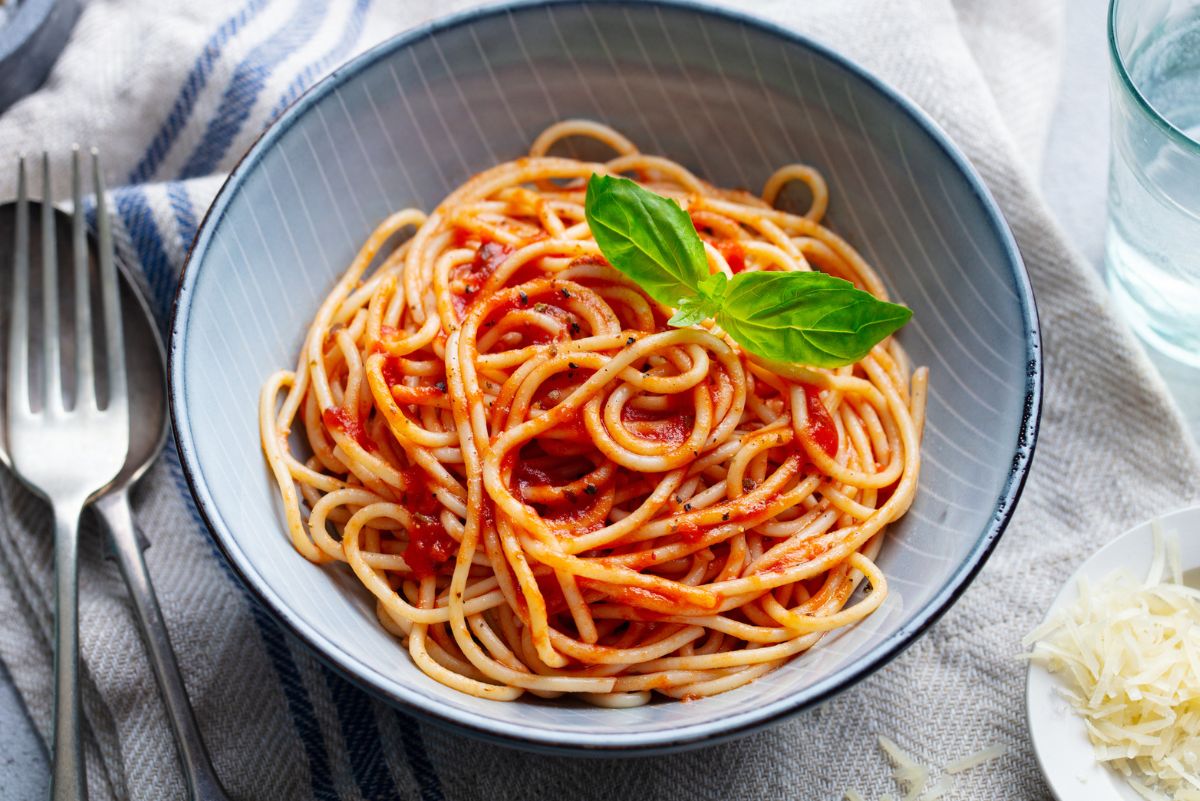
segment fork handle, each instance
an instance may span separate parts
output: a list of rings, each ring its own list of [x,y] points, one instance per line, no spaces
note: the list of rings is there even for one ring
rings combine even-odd
[[[142,551],[144,538],[140,538],[132,517],[127,492],[122,489],[103,496],[94,504],[109,532],[113,552],[128,589],[134,611],[175,737],[184,779],[193,801],[229,801],[212,766],[194,717]]]
[[[55,640],[54,663],[55,685],[53,741],[53,768],[50,786],[50,801],[87,801],[87,789],[80,728],[80,699],[78,629],[78,526],[83,504],[83,499],[76,501],[56,501],[53,506],[55,522],[54,552],[55,560]]]

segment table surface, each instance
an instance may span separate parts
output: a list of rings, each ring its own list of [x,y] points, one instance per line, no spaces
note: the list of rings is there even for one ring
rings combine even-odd
[[[1041,173],[1042,190],[1061,225],[1083,256],[1099,270],[1103,270],[1103,244],[1108,147],[1107,82],[1096,78],[1108,74],[1104,18],[1108,0],[1069,0],[1067,26],[1068,35],[1059,102],[1054,114]],[[35,733],[6,670],[0,664],[0,801],[25,801],[45,796],[49,769],[46,753]],[[1151,351],[1150,356],[1187,417],[1194,438],[1200,441],[1200,370],[1185,367]]]

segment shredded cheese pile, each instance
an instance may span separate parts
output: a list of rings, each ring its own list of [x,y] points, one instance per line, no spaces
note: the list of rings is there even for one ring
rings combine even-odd
[[[903,793],[898,801],[935,801],[946,796],[953,787],[954,775],[978,766],[1004,755],[1007,751],[1003,745],[993,745],[945,765],[937,779],[929,783],[934,771],[931,767],[920,762],[912,755],[902,749],[891,739],[881,735],[877,738],[880,746],[893,765],[893,777]],[[857,790],[847,789],[844,793],[844,801],[866,801]],[[897,801],[892,795],[883,795],[877,801]]]
[[[1064,679],[1063,694],[1085,722],[1097,759],[1123,774],[1137,792],[1150,801],[1200,801],[1200,592],[1182,584],[1176,541],[1165,543],[1155,522],[1155,553],[1148,576],[1141,582],[1121,571],[1110,575],[1093,587],[1081,579],[1077,598],[1025,638],[1025,647],[1034,646],[1028,658]]]

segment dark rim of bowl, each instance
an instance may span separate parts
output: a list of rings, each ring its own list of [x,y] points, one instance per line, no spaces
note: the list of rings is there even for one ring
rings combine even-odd
[[[287,625],[321,660],[356,685],[429,721],[496,743],[542,752],[579,755],[655,754],[720,743],[763,729],[826,701],[864,679],[899,655],[949,609],[979,572],[1005,530],[1024,487],[1035,448],[1041,412],[1043,373],[1040,327],[1032,287],[1017,244],[992,195],[977,172],[940,126],[910,99],[846,57],[808,37],[752,16],[687,0],[518,0],[444,17],[396,35],[343,64],[302,94],[262,133],[230,172],[199,226],[182,271],[173,307],[169,347],[170,413],[183,473],[199,512],[221,552],[259,602]],[[1026,331],[1026,373],[1023,417],[1007,479],[985,528],[964,561],[910,621],[875,646],[866,655],[813,685],[804,694],[772,704],[766,711],[744,713],[736,725],[724,726],[718,721],[690,726],[683,735],[654,731],[634,738],[608,737],[606,742],[563,742],[573,735],[548,730],[540,733],[499,724],[480,724],[462,712],[460,720],[447,716],[432,697],[412,691],[412,699],[381,685],[386,678],[361,664],[314,631],[292,609],[274,600],[249,563],[243,565],[230,549],[233,538],[215,506],[206,499],[202,467],[194,460],[194,447],[182,384],[182,344],[189,319],[190,292],[198,261],[243,177],[256,165],[268,148],[320,99],[376,61],[441,32],[519,10],[559,6],[579,6],[586,4],[620,6],[656,6],[714,17],[752,28],[814,53],[890,101],[895,108],[918,124],[966,179],[1009,258]]]

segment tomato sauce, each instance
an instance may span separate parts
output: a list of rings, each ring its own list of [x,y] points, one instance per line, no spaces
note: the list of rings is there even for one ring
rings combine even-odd
[[[679,606],[694,607],[685,598],[683,588],[676,592],[673,585],[668,585],[660,589],[652,590],[641,587],[609,584],[603,586],[602,591],[614,600],[635,607],[667,614],[674,614]],[[638,618],[652,620],[644,611]],[[580,580],[581,584],[587,580]]]
[[[594,507],[598,500],[583,506],[561,507],[543,515],[543,519],[547,525],[561,533],[566,533],[572,536],[592,533],[604,527],[605,521],[603,517],[593,520],[588,519],[593,516]]]
[[[462,276],[463,280],[473,284],[479,288],[513,252],[513,247],[490,241],[484,243],[477,249],[469,271]]]
[[[716,239],[711,242],[717,250],[722,254],[731,270],[735,274],[743,272],[746,266],[743,247],[736,241],[728,239]]]
[[[806,398],[807,416],[807,434],[829,457],[834,458],[838,451],[838,437],[837,430],[831,415],[820,398],[820,389],[812,384],[803,384]]]
[[[557,577],[552,573],[546,573],[536,576],[536,582],[546,607],[546,615],[550,617],[567,611],[569,606]]]
[[[480,290],[485,282],[512,253],[514,248],[495,242],[487,241],[478,246],[472,262],[465,270],[460,267],[454,276],[466,284],[465,294],[451,294],[451,302],[458,319],[463,319],[476,299],[480,296]],[[456,234],[456,244],[461,247],[466,245],[468,240],[458,242],[459,236],[463,233],[460,229]]]
[[[828,546],[817,542],[808,542],[801,544],[794,549],[780,556],[778,560],[762,568],[759,572],[764,574],[783,572],[790,568],[810,561],[828,550]]]
[[[381,371],[383,377],[387,385],[391,387],[402,384],[405,375],[402,369],[399,357],[388,357],[384,362]]]
[[[354,439],[361,447],[370,452],[374,452],[377,448],[376,443],[370,438],[365,429],[364,421],[353,416],[342,407],[329,407],[322,412],[322,418],[324,423],[328,428],[340,431]]]
[[[574,439],[580,441],[592,442],[590,434],[588,432],[581,409],[574,414],[556,423],[555,427],[556,431],[564,432],[569,432]]]
[[[770,507],[780,496],[776,494],[760,497],[749,502],[735,501],[733,511],[722,516],[721,520],[705,523],[699,522],[699,514],[688,516],[676,525],[672,533],[677,534],[689,543],[697,542],[714,529],[732,523],[748,526],[757,524]]]
[[[447,534],[443,526],[434,518],[421,514],[414,514],[412,518],[412,524],[409,528],[409,543],[402,555],[414,574],[419,578],[426,578],[436,574],[438,566],[450,560],[456,552],[457,542]]]
[[[632,429],[640,438],[676,445],[686,441],[694,428],[695,420],[694,415],[679,413],[664,413],[625,405],[622,409],[621,418],[623,423],[642,423],[648,425],[638,425]]]
[[[411,513],[428,516],[434,516],[440,511],[441,505],[429,486],[427,475],[423,469],[418,466],[410,466],[401,469],[400,472],[404,485],[400,501]]]
[[[557,486],[573,482],[592,471],[593,467],[592,462],[582,459],[567,460],[557,459],[549,463],[539,459],[521,459],[515,463],[513,476],[523,496],[528,488],[534,486]]]

